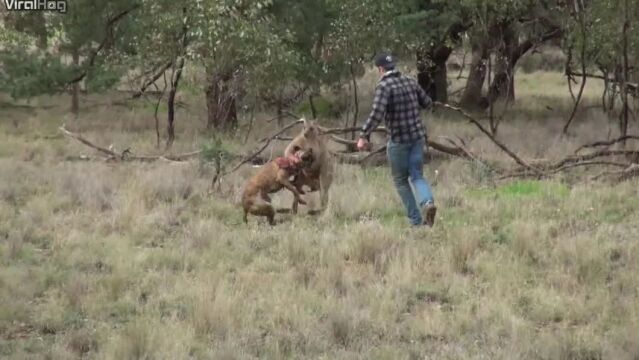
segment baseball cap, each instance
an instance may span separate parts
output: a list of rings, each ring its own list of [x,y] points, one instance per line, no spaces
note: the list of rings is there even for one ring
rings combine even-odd
[[[380,54],[376,55],[374,60],[375,66],[380,66],[386,69],[393,69],[395,66],[395,64],[393,56],[389,53],[378,53]]]

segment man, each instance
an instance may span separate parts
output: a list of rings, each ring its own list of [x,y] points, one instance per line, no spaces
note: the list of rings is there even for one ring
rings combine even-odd
[[[390,54],[382,53],[375,57],[375,64],[380,74],[380,79],[377,85],[371,113],[362,128],[356,147],[361,151],[370,148],[370,135],[383,119],[390,133],[390,138],[387,145],[387,154],[394,183],[405,208],[408,218],[413,226],[424,224],[433,227],[437,210],[429,183],[423,178],[423,151],[425,144],[425,131],[420,114],[421,108],[426,109],[432,105],[432,101],[416,81],[401,74],[395,67],[394,60]],[[409,183],[409,177],[416,193],[413,193]]]

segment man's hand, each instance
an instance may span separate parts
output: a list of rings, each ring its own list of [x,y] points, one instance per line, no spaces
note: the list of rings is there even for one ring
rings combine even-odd
[[[357,148],[359,151],[363,151],[370,150],[371,146],[371,144],[364,138],[359,138],[357,144]]]

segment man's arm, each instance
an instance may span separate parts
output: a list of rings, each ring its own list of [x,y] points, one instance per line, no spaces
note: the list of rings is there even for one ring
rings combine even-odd
[[[413,85],[417,88],[416,89],[420,106],[424,109],[426,109],[432,106],[432,100],[426,93],[416,80]]]
[[[372,110],[368,118],[363,126],[359,137],[370,141],[370,135],[373,130],[379,125],[385,114],[386,108],[388,104],[388,100],[389,94],[388,90],[383,84],[379,84],[376,89],[375,94]]]

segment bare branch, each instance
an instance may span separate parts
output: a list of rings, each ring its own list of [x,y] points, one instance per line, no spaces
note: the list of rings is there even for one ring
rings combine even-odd
[[[590,178],[591,181],[595,181],[600,179],[606,176],[617,175],[617,181],[619,182],[628,180],[635,177],[639,177],[639,164],[632,164],[623,170],[615,171],[605,171],[601,173]]]
[[[539,169],[534,168],[528,164],[497,139],[474,118],[460,108],[438,102],[434,102],[434,104],[457,112],[461,114],[468,120],[478,128],[482,132],[496,145],[512,158],[515,162],[528,170],[536,173],[540,173]]]
[[[297,125],[301,124],[304,122],[301,120],[297,120],[293,122],[284,127],[274,134],[268,137],[263,138],[258,141],[258,142],[262,142],[266,141],[269,142],[276,138],[288,130],[292,128]]]
[[[608,78],[602,75],[599,75],[587,73],[581,73],[569,71],[566,75],[584,77],[598,79],[608,81],[608,82],[617,84],[618,82],[616,79],[612,78]],[[633,93],[634,92],[638,92],[639,90],[639,84],[637,83],[632,83],[628,82],[624,85],[626,85],[626,91]]]
[[[586,148],[592,148],[602,146],[610,146],[615,144],[621,142],[628,140],[639,140],[639,136],[635,135],[627,135],[618,138],[606,141],[597,141],[589,144],[585,144],[581,146],[575,150],[575,154],[582,150]]]
[[[158,79],[164,75],[166,71],[173,65],[173,61],[169,61],[162,66],[143,84],[139,90],[134,93],[131,97],[132,99],[136,99],[142,96],[145,92],[148,87],[155,83]],[[164,90],[161,94],[161,98],[164,94]]]
[[[631,150],[600,150],[595,152],[588,154],[577,156],[573,155],[568,157],[549,167],[549,169],[557,169],[562,167],[567,164],[572,163],[582,162],[604,157],[617,156],[630,156],[635,157],[639,156],[639,151]]]
[[[182,154],[174,155],[165,154],[161,155],[143,155],[137,156],[131,154],[129,149],[127,149],[120,154],[108,149],[95,144],[80,135],[67,130],[63,124],[59,129],[63,134],[74,139],[87,146],[107,156],[106,160],[123,161],[138,161],[147,162],[160,160],[174,162],[183,162],[191,158],[199,156],[202,152],[200,150]]]
[[[583,94],[587,80],[586,71],[586,28],[585,21],[581,12],[580,12],[578,16],[581,30],[580,32],[582,37],[581,52],[580,51],[581,58],[582,78],[578,94],[574,102],[574,106],[569,118],[563,128],[562,133],[566,135],[571,124],[576,114],[583,95]],[[572,96],[572,88],[570,85],[571,94]],[[571,80],[569,75],[569,85]],[[570,72],[569,67],[566,71]]]
[[[67,130],[63,124],[59,129],[63,134],[75,139],[80,142],[102,153],[114,158],[118,158],[120,156],[112,151],[94,144],[88,140],[84,138],[78,134],[73,133]]]

